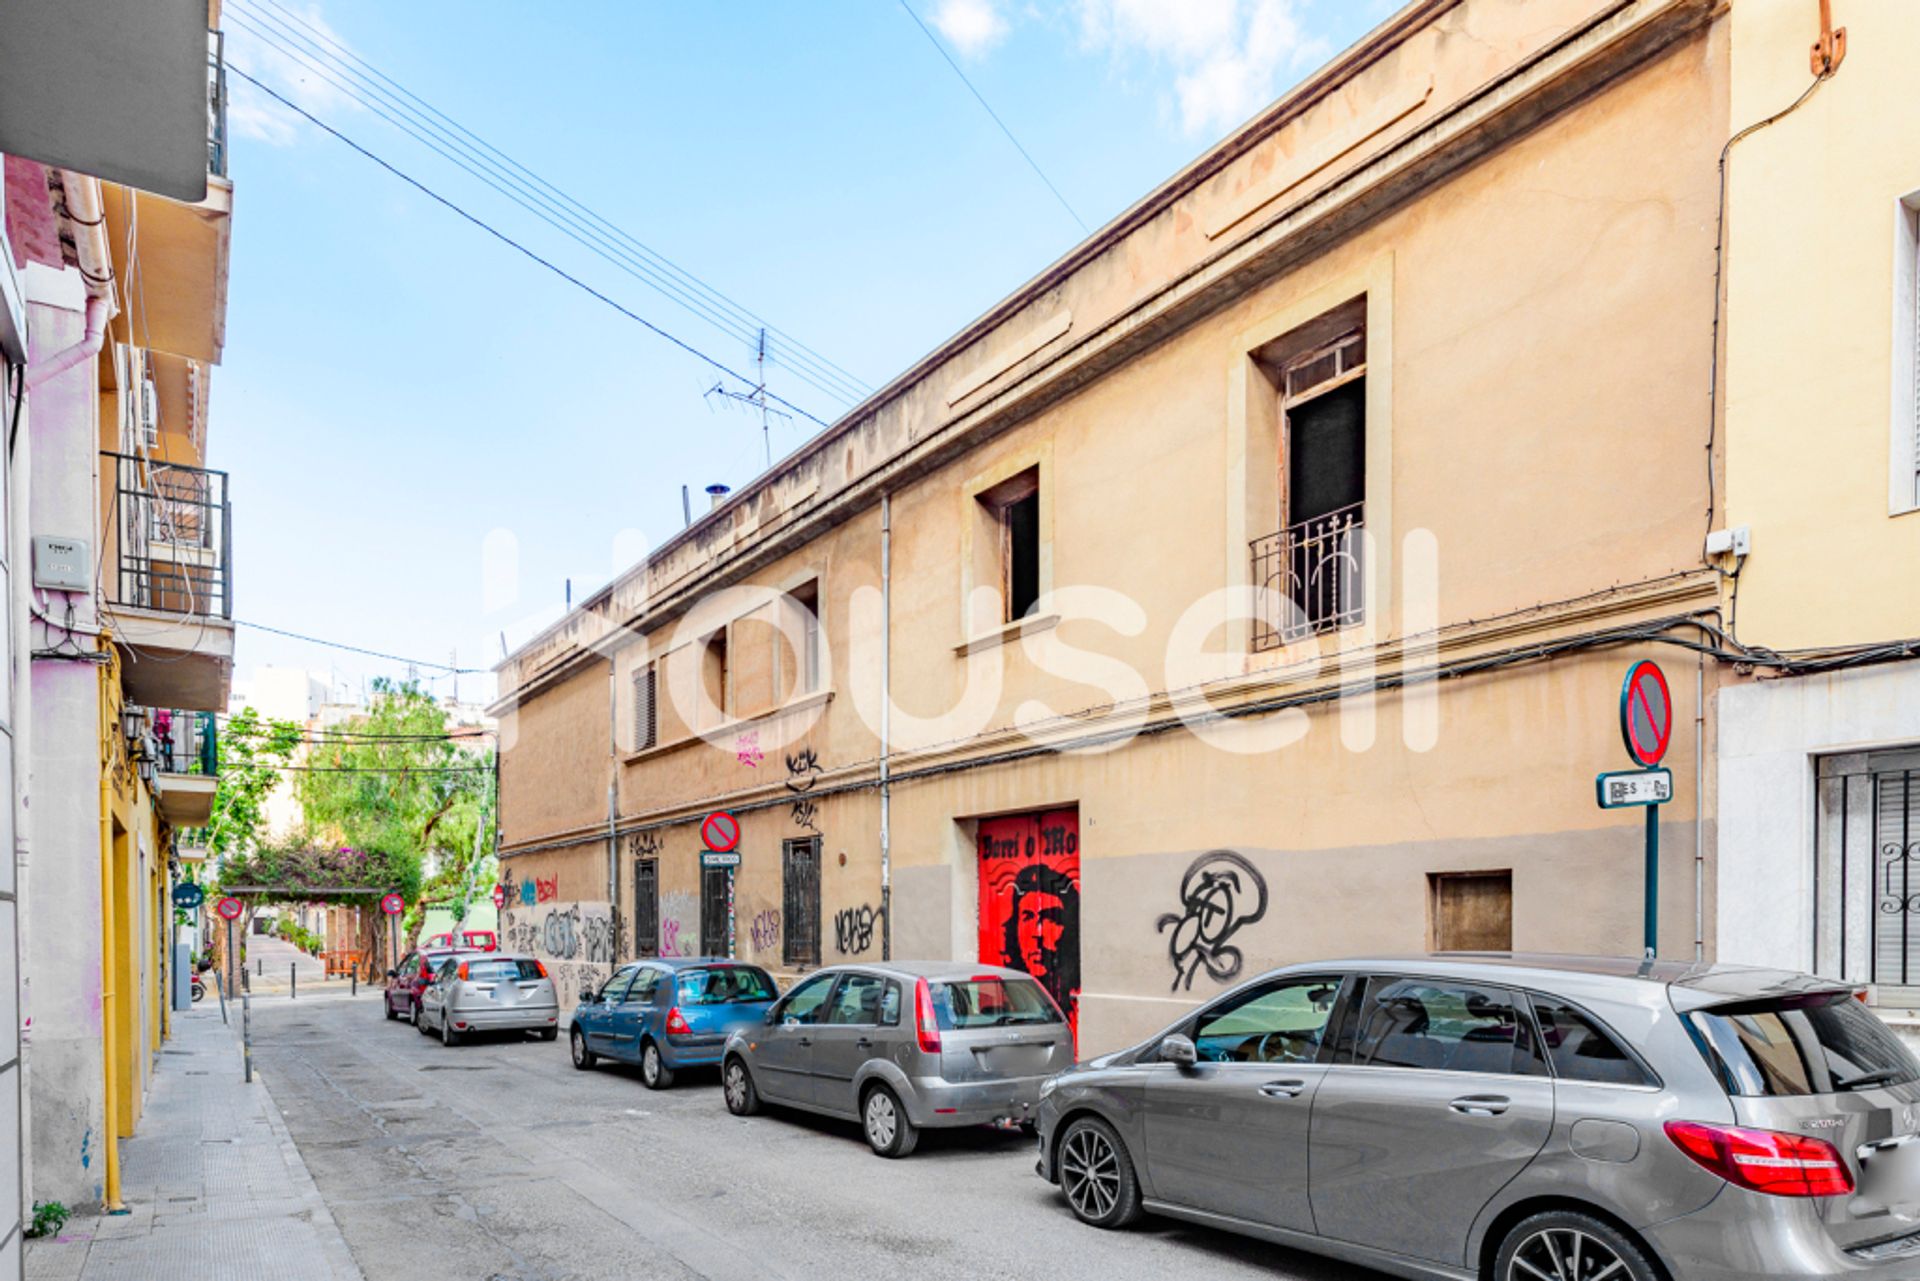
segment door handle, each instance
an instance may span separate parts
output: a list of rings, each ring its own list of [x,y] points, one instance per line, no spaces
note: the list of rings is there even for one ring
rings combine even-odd
[[[803,1047],[810,1047],[813,1043],[812,1038],[808,1037],[801,1037],[796,1040],[797,1045]]]
[[[1462,1115],[1478,1117],[1491,1117],[1504,1114],[1510,1106],[1510,1101],[1507,1097],[1494,1095],[1469,1095],[1453,1100],[1449,1105],[1450,1109]]]
[[[857,1048],[867,1049],[872,1047],[873,1043],[871,1039],[863,1036],[856,1040],[855,1044]]]
[[[1285,1079],[1267,1082],[1259,1087],[1261,1093],[1267,1097],[1278,1098],[1295,1098],[1306,1089],[1306,1081],[1298,1079]]]

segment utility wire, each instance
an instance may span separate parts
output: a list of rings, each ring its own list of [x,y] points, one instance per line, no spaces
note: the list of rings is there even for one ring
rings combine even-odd
[[[487,674],[491,669],[460,668],[446,664],[413,659],[242,620],[233,620],[236,625],[288,638],[398,663],[458,675]]]
[[[634,311],[425,184],[285,97],[235,64],[229,63],[227,69],[305,120],[481,230],[715,370],[746,385],[756,385],[750,379]],[[831,424],[796,404],[768,390],[764,396],[823,428]],[[454,670],[441,663],[432,665],[437,670]]]
[[[920,29],[950,67],[1060,204],[1079,226],[1084,235],[1091,231],[1071,205],[972,82],[935,34],[925,23],[906,0],[899,0],[900,6]]]
[[[771,336],[775,360],[817,390],[851,406],[872,391],[859,379],[677,265],[419,97],[324,32],[267,0],[283,17],[256,8],[252,13],[232,4],[227,11],[245,32],[311,71],[371,111],[585,247],[739,341],[756,345],[762,328]]]

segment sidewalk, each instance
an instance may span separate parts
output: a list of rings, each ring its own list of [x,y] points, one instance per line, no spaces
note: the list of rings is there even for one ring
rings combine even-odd
[[[205,1281],[209,1278],[274,1277],[278,1281],[360,1281],[361,1275],[259,1075],[250,1085],[242,1080],[237,1003],[229,1010],[235,1026],[223,1026],[218,998],[211,994],[190,1012],[175,1014],[174,1035],[164,1046],[137,1135],[121,1144],[123,1198],[131,1213],[123,1216],[75,1218],[58,1237],[27,1242],[26,1275],[31,1281],[104,1281],[121,1278],[149,1281]]]

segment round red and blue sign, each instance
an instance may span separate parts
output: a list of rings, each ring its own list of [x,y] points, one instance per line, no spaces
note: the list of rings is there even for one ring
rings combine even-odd
[[[717,811],[706,816],[701,826],[701,837],[706,849],[722,853],[734,850],[741,839],[740,825],[734,815],[724,811]]]
[[[230,921],[237,920],[243,913],[243,905],[239,899],[229,896],[220,898],[215,909],[218,915],[224,919]]]
[[[1672,711],[1669,687],[1660,666],[1650,660],[1643,660],[1630,667],[1622,687],[1620,715],[1623,738],[1629,756],[1639,765],[1649,768],[1656,766],[1664,756],[1670,744],[1672,729]]]
[[[389,893],[382,897],[380,904],[382,912],[390,916],[397,916],[404,910],[405,904],[403,897],[398,893]]]

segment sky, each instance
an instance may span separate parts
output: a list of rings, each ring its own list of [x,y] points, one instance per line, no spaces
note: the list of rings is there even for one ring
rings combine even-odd
[[[839,380],[809,361],[812,352],[872,389],[898,374],[1180,168],[1389,14],[1391,0],[909,0],[915,12],[1046,176],[1039,177],[898,0],[816,0],[733,4],[504,0],[225,0],[227,60],[423,185],[674,337],[751,380],[759,321],[778,330],[767,369],[768,390],[827,423],[851,406],[815,385]],[[579,601],[682,527],[681,489],[749,483],[766,464],[758,413],[707,389],[750,390],[506,244],[234,76],[230,120],[234,206],[226,349],[212,389],[211,465],[232,473],[235,618],[411,659],[484,670],[564,611],[568,580]],[[565,215],[627,256],[625,268],[591,252],[384,119],[420,102],[516,162],[523,196],[544,179],[609,225]],[[355,694],[375,676],[407,676],[405,665],[287,639],[243,624],[237,634],[236,685],[257,665],[308,667]],[[637,253],[627,236],[755,318],[715,325],[634,275]],[[797,412],[770,421],[776,460],[821,428]],[[461,698],[489,699],[491,675],[460,677]],[[455,692],[453,679],[420,667],[440,695]]]

